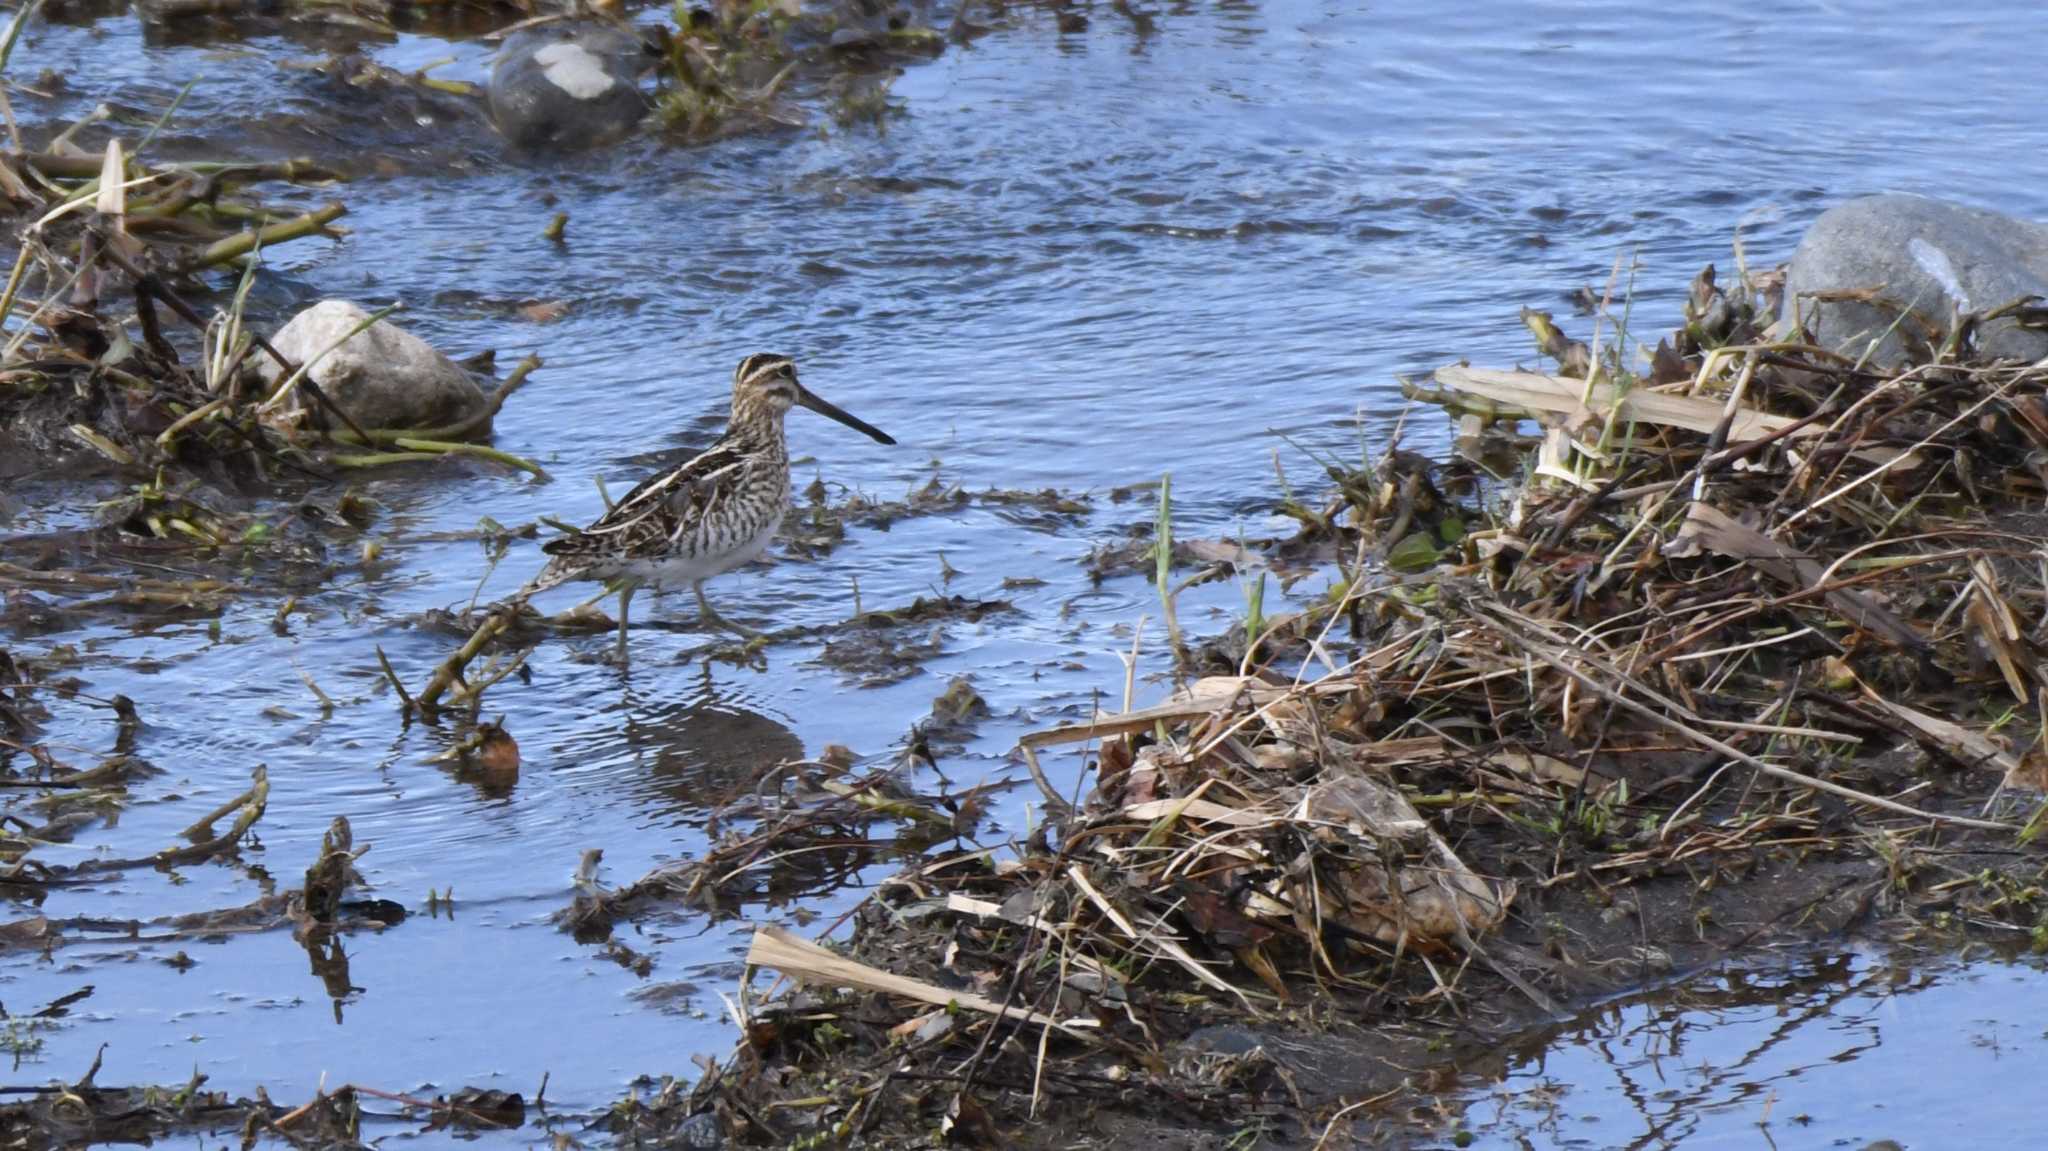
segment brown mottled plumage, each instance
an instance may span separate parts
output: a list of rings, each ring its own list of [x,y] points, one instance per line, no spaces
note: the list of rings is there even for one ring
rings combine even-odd
[[[808,407],[889,445],[892,438],[810,393],[798,382],[794,363],[786,356],[758,354],[743,359],[735,371],[731,418],[726,433],[707,450],[672,469],[644,480],[585,530],[547,542],[542,549],[552,557],[541,573],[518,594],[521,599],[569,580],[599,580],[611,583],[621,596],[618,653],[624,659],[628,602],[638,587],[692,585],[705,620],[743,631],[719,617],[703,594],[703,581],[758,557],[773,538],[790,505],[790,479],[783,417],[794,406]]]

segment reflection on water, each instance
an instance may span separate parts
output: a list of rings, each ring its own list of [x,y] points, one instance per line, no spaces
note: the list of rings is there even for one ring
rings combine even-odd
[[[1951,959],[1856,951],[1791,959],[1780,966],[1731,968],[1654,994],[1621,998],[1553,1029],[1532,1034],[1505,1051],[1498,1084],[1467,1099],[1462,1118],[1479,1148],[1722,1148],[1860,1147],[1887,1138],[1911,1149],[2003,1144],[1997,1133],[2020,1131],[2005,1103],[2029,1097],[2048,1043],[2039,1021],[2048,1010],[2048,973],[2035,962],[1961,964]]]
[[[309,935],[301,941],[308,957],[312,973],[320,982],[332,1002],[334,1021],[337,1025],[344,1023],[343,1006],[353,995],[366,989],[351,984],[349,963],[342,935],[332,932],[317,932]]]
[[[703,814],[717,809],[748,791],[780,762],[804,759],[804,742],[782,721],[745,706],[741,699],[722,699],[706,673],[703,677],[704,692],[684,700],[659,700],[628,690],[615,715],[621,737],[640,768],[626,779],[627,786],[645,798],[651,812]]]

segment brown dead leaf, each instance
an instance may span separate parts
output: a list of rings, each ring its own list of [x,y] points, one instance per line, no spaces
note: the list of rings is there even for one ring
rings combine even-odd
[[[2008,401],[2012,411],[2020,418],[2015,422],[2038,447],[2048,450],[2048,401],[2038,396],[2017,396]]]
[[[942,1035],[949,1029],[953,1016],[942,1008],[915,1016],[900,1023],[889,1029],[888,1033],[891,1038],[906,1039],[916,1036],[921,1043],[928,1037],[919,1034],[936,1023],[945,1024],[937,1033]]]
[[[993,1147],[1007,1145],[984,1107],[969,1094],[962,1092],[955,1095],[940,1125],[941,1134],[950,1142]]]
[[[1614,780],[1595,777],[1589,781],[1584,770],[1557,758],[1518,747],[1501,747],[1485,756],[1484,761],[1493,771],[1486,772],[1484,777],[1505,791],[1547,797],[1555,795],[1559,787],[1572,792],[1584,788],[1587,794],[1597,798],[1614,786]]]
[[[2038,794],[2048,794],[2048,745],[2037,743],[2022,754],[2000,784],[2003,790],[2023,790]]]
[[[1217,946],[1229,949],[1254,948],[1273,936],[1273,930],[1248,918],[1226,896],[1195,884],[1181,884],[1180,892],[1183,910],[1191,926],[1201,935]]]
[[[1652,386],[1678,382],[1690,379],[1693,373],[1687,366],[1683,357],[1664,338],[1660,340],[1652,355],[1649,381]]]
[[[1236,949],[1235,954],[1240,963],[1253,972],[1283,1004],[1290,1000],[1286,983],[1277,968],[1259,945]]]
[[[11,945],[23,945],[43,941],[49,938],[51,934],[49,920],[43,916],[35,916],[0,925],[0,944]]]
[[[521,761],[519,748],[514,738],[499,723],[485,726],[482,730],[482,737],[476,759],[477,765],[490,775],[514,775],[518,773]]]
[[[1253,563],[1256,557],[1247,548],[1233,541],[1221,540],[1195,539],[1178,542],[1176,550],[1199,562],[1212,564],[1223,563],[1246,567]]]

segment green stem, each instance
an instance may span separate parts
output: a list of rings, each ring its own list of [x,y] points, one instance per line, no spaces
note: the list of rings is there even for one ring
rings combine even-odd
[[[339,455],[331,457],[328,462],[337,467],[354,468],[369,468],[401,463],[432,460],[441,458],[440,453],[426,452],[387,452],[353,455]]]
[[[346,206],[334,201],[315,211],[253,231],[239,233],[210,245],[180,267],[180,271],[190,272],[223,264],[250,253],[260,246],[267,247],[290,240],[321,233],[328,224],[346,213]]]
[[[44,0],[31,0],[31,2],[17,12],[0,43],[0,73],[4,73],[7,62],[24,27],[41,9]]]
[[[485,445],[462,442],[449,442],[400,438],[394,442],[400,451],[333,456],[330,462],[341,467],[362,468],[439,459],[452,454],[468,455],[498,463],[544,478],[547,474],[539,466],[528,460]]]
[[[138,155],[152,142],[169,121],[202,77],[196,76],[185,84],[163,114],[152,126],[133,150],[133,154]]]
[[[412,452],[429,452],[470,455],[500,463],[544,478],[546,474],[537,464],[487,445],[464,442],[438,441],[405,438],[395,441],[397,446]]]

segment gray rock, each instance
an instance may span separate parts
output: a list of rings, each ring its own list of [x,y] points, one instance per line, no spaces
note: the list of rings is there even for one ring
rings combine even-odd
[[[1823,346],[1860,357],[1873,339],[1881,339],[1870,363],[1896,368],[1911,346],[1924,345],[1931,325],[1937,340],[1947,335],[1955,313],[1992,309],[2029,294],[2048,296],[2048,226],[1954,203],[1908,195],[1880,195],[1851,200],[1829,209],[1808,229],[1788,267],[1783,318],[1803,317]],[[2048,355],[2048,332],[2026,330],[2009,318],[1981,326],[1976,336],[1980,350],[1990,357],[2033,361]],[[1808,293],[1876,289],[1887,302],[1914,309],[1926,323],[1908,318],[1887,336],[1899,314],[1897,308],[1853,301],[1817,302]]]
[[[341,343],[316,363],[308,373],[333,402],[363,429],[426,429],[457,423],[483,411],[488,401],[473,376],[429,344],[385,319]],[[270,339],[278,351],[297,365],[318,356],[370,315],[353,302],[328,298],[298,313]],[[276,384],[282,370],[265,356],[260,368],[267,382]],[[291,397],[291,410],[304,410],[311,397]]]
[[[677,1128],[674,1146],[700,1151],[716,1151],[724,1145],[724,1138],[720,1122],[715,1114],[706,1112],[690,1116]]]
[[[631,131],[650,107],[637,79],[646,54],[640,39],[628,30],[604,22],[587,20],[552,23],[514,33],[500,49],[491,77],[488,94],[492,117],[503,137],[524,148],[574,149],[613,142]]]

